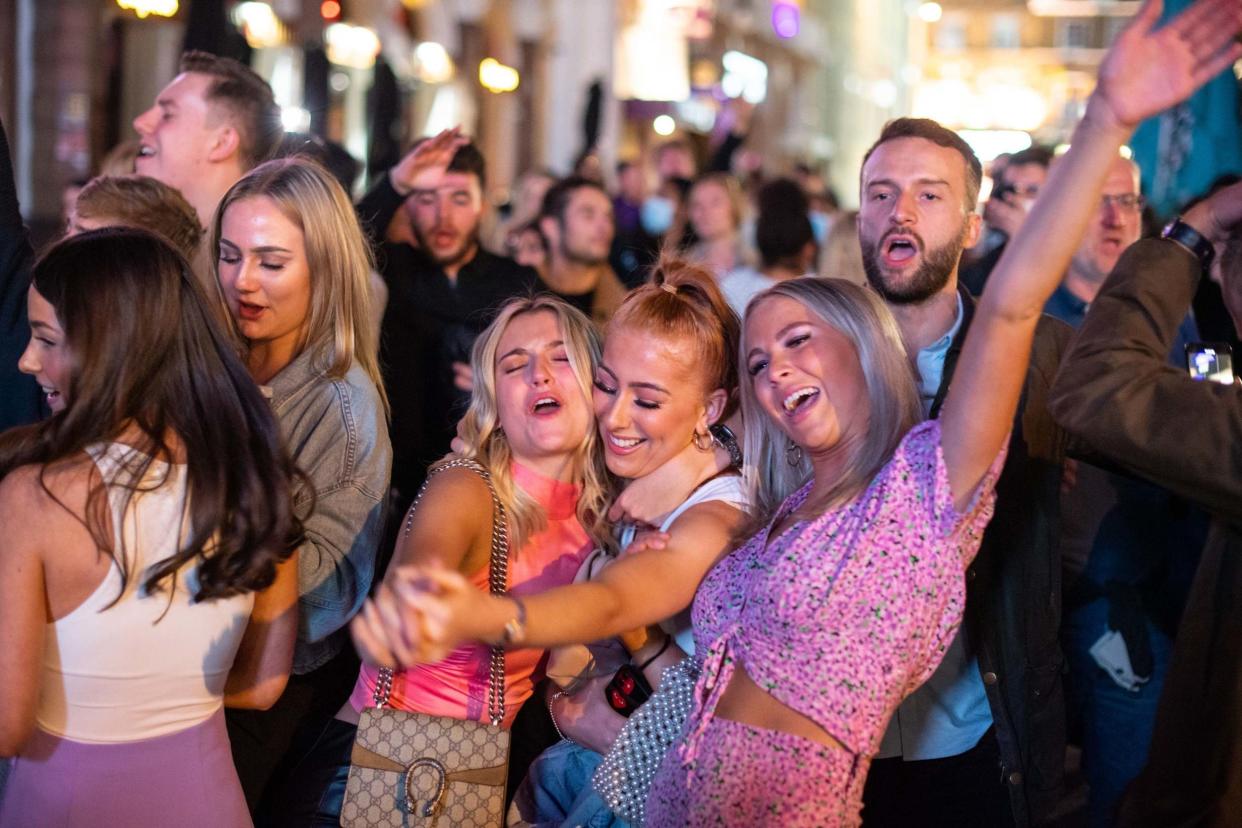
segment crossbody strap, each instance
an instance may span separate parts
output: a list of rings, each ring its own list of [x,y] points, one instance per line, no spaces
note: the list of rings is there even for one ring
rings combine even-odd
[[[430,470],[427,478],[407,513],[402,537],[410,532],[415,511],[433,477],[440,472],[455,468],[466,468],[479,475],[487,485],[492,499],[493,509],[491,548],[489,563],[489,589],[494,596],[507,593],[509,547],[506,514],[488,470],[476,461],[458,458],[438,465]],[[504,693],[505,673],[504,650],[500,647],[493,647],[490,652],[488,692],[488,708],[491,725],[498,726],[504,721],[505,698]],[[380,668],[372,698],[377,708],[389,704],[392,689],[393,673],[392,668]]]

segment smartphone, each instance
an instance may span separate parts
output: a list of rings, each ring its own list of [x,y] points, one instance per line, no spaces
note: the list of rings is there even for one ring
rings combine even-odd
[[[1194,380],[1206,380],[1230,385],[1234,383],[1234,373],[1232,367],[1232,349],[1229,344],[1218,342],[1192,342],[1185,346],[1186,363],[1189,374]]]

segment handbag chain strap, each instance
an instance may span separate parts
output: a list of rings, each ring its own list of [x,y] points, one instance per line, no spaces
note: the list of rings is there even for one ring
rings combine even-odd
[[[489,588],[492,595],[502,595],[507,592],[508,572],[508,538],[506,512],[493,483],[490,473],[486,468],[474,460],[459,458],[434,466],[408,511],[403,534],[407,535],[411,530],[414,513],[433,476],[439,472],[454,468],[466,468],[478,474],[488,486],[493,506],[491,549],[489,564]],[[492,647],[490,652],[488,694],[488,709],[491,725],[498,726],[503,722],[505,705],[504,690],[505,661],[503,647]],[[392,668],[380,668],[373,696],[375,707],[383,707],[389,703],[394,675]]]

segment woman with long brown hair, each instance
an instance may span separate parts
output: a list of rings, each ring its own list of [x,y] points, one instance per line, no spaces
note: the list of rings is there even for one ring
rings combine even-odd
[[[249,825],[249,819],[229,751],[221,706],[266,707],[280,695],[288,677],[296,628],[296,519],[291,509],[290,482],[294,474],[269,408],[242,366],[184,258],[162,240],[143,231],[112,229],[85,233],[55,245],[36,265],[28,298],[31,339],[19,365],[42,385],[53,414],[46,421],[0,434],[0,676],[0,755],[17,757],[0,812],[0,825]]]

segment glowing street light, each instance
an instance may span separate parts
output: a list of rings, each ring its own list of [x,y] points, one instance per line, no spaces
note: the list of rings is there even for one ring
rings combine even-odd
[[[425,41],[418,44],[413,51],[416,62],[416,73],[419,79],[426,83],[435,84],[447,82],[453,78],[455,70],[453,62],[444,46],[434,41]]]
[[[656,117],[653,121],[652,128],[659,136],[668,136],[673,134],[676,128],[676,123],[672,117],[666,114],[663,114]]]
[[[145,18],[152,14],[163,17],[171,17],[177,13],[179,6],[178,0],[117,0],[117,4],[121,9],[133,11],[138,18]]]
[[[344,23],[333,23],[326,28],[324,34],[327,47],[327,55],[330,62],[342,66],[360,69],[367,69],[374,65],[375,59],[380,52],[381,44],[375,32],[363,26],[356,26]]]
[[[489,57],[480,62],[478,75],[480,84],[485,88],[494,93],[512,92],[518,88],[520,81],[519,72],[515,68],[502,64],[495,59]]]

